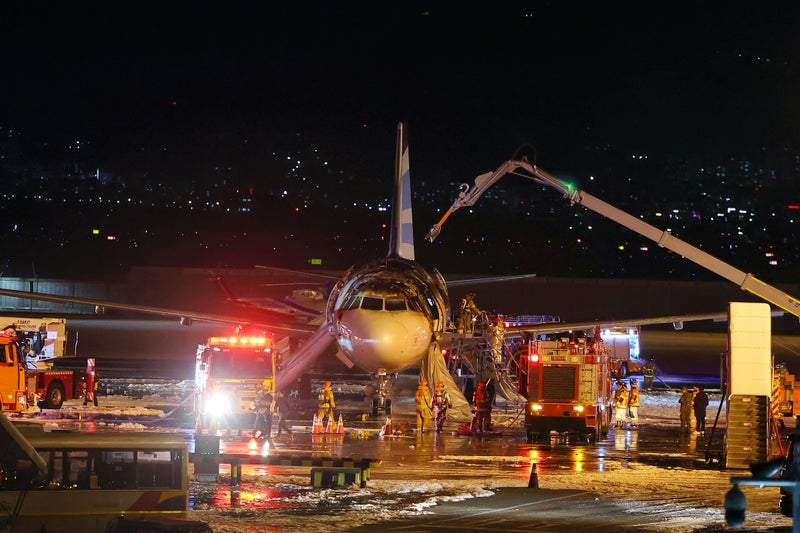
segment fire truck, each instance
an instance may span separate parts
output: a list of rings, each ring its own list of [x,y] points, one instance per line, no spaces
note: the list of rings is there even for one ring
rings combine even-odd
[[[20,339],[11,327],[0,332],[0,393],[2,397],[0,407],[3,412],[21,412],[36,404],[49,409],[60,409],[64,401],[81,397],[85,387],[92,387],[95,374],[94,359],[87,359],[87,370],[67,370],[28,368]]]
[[[612,378],[607,351],[602,340],[596,339],[588,345],[586,336],[572,341],[568,336],[552,339],[534,339],[528,342],[528,352],[521,355],[518,368],[518,392],[526,398],[525,423],[528,442],[548,436],[552,432],[575,434],[589,441],[595,441],[608,432],[612,415]]]
[[[644,365],[640,357],[639,332],[638,327],[612,327],[600,329],[600,334],[606,348],[609,358],[609,363],[613,377],[625,378],[634,373],[641,373]]]
[[[210,337],[205,344],[198,345],[196,357],[195,380],[195,395],[196,433],[200,434],[206,431],[213,436],[222,424],[240,429],[246,425],[251,425],[257,394],[264,381],[268,380],[273,394],[275,384],[274,377],[280,365],[280,355],[275,352],[271,339],[263,335],[250,336],[237,334],[223,337]]]
[[[782,418],[786,417],[793,418],[800,415],[800,386],[794,373],[791,373],[784,363],[777,363],[773,368],[773,389],[772,394],[773,416],[777,418]]]
[[[43,369],[51,367],[54,359],[64,356],[67,337],[66,330],[66,319],[53,317],[23,317],[1,316],[0,321],[0,328],[14,330],[22,346],[23,361],[31,369],[38,368]]]

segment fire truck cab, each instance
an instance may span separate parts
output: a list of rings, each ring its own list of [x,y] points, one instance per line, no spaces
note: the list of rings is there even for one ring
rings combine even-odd
[[[227,423],[229,429],[234,426],[239,429],[253,422],[246,417],[252,415],[257,394],[264,381],[269,379],[274,392],[276,366],[280,364],[274,355],[272,341],[266,336],[231,335],[226,337],[212,337],[204,344],[199,344],[196,356],[195,385],[195,397],[196,433],[202,433],[205,429],[213,436],[222,423]]]
[[[574,434],[589,441],[595,441],[606,435],[611,424],[612,408],[612,381],[607,352],[601,340],[588,345],[586,336],[573,341],[568,337],[555,338],[531,340],[528,344],[528,352],[522,354],[519,361],[518,392],[527,398],[525,413],[525,424],[528,441],[549,437],[551,432]]]
[[[62,370],[27,368],[26,358],[21,349],[22,344],[14,329],[8,328],[0,332],[0,403],[0,410],[4,412],[21,412],[38,403],[41,407],[51,409],[60,409],[64,401],[81,397],[88,378],[90,381],[94,376],[94,359],[87,359],[87,371],[79,370]]]

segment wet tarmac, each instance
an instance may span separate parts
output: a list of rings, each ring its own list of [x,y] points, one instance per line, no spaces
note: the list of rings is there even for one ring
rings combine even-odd
[[[371,471],[365,488],[339,487],[322,490],[311,485],[309,468],[266,465],[244,466],[241,483],[232,487],[230,467],[222,465],[217,483],[192,482],[192,515],[208,521],[218,533],[234,533],[270,530],[295,531],[300,518],[313,520],[317,531],[373,531],[377,529],[416,531],[460,530],[465,531],[713,531],[724,528],[723,496],[730,487],[730,477],[742,472],[726,471],[707,461],[708,437],[678,434],[676,420],[646,413],[638,431],[613,430],[596,444],[557,436],[542,442],[527,443],[516,406],[499,406],[495,411],[495,435],[467,435],[457,432],[458,423],[451,423],[444,433],[414,433],[413,392],[417,377],[412,373],[401,379],[393,420],[408,427],[407,434],[383,439],[377,435],[383,420],[361,419],[367,407],[354,395],[340,405],[346,422],[344,434],[313,435],[308,410],[299,409],[291,421],[293,432],[265,444],[244,436],[221,433],[221,453],[379,459],[381,465]],[[656,342],[657,334],[641,342],[671,351],[659,359],[665,387],[655,394],[671,394],[680,371],[690,370],[681,381],[713,380],[718,369],[720,336],[716,334],[698,334],[694,344],[702,342],[703,358],[680,342],[669,341],[676,332],[664,332],[665,340]],[[196,348],[181,335],[182,350],[171,344],[168,353],[162,350],[174,326],[164,325],[147,334],[146,357],[136,358],[128,345],[123,352],[100,354],[97,365],[131,357],[157,367],[165,360],[176,360],[185,379]],[[194,449],[193,425],[187,411],[177,408],[184,396],[156,406],[169,416],[133,417],[121,423],[151,430],[183,433]],[[748,490],[748,523],[764,528],[784,527],[792,522],[777,513],[777,489]],[[133,365],[137,379],[117,378],[136,386],[127,390],[132,404],[161,401],[150,397],[160,381],[148,378],[147,365]],[[104,327],[84,337],[115,337],[114,329]],[[137,321],[123,322],[132,329],[131,338],[136,339]],[[792,354],[798,350],[793,341],[781,344]],[[86,427],[94,422],[85,418],[77,423]],[[113,417],[106,417],[101,424],[113,424]]]

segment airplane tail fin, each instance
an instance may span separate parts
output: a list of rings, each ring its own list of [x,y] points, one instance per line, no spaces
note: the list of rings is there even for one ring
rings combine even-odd
[[[389,256],[395,256],[410,260],[415,260],[413,233],[413,221],[411,197],[409,155],[408,139],[405,124],[401,122],[398,126],[397,133],[397,148],[395,166],[395,188],[393,201]]]

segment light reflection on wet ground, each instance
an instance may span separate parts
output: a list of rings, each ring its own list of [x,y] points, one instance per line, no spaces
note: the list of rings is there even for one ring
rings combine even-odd
[[[700,462],[697,457],[697,436],[687,435],[678,437],[672,432],[643,429],[637,431],[613,430],[598,443],[572,442],[559,436],[546,442],[526,444],[524,431],[520,428],[498,436],[464,436],[453,432],[380,438],[374,430],[350,430],[345,434],[328,434],[316,435],[296,430],[292,435],[274,439],[272,443],[245,438],[222,438],[221,446],[222,453],[240,453],[254,455],[304,456],[340,458],[381,458],[381,465],[371,471],[372,479],[390,479],[394,476],[407,480],[431,481],[431,471],[435,468],[437,481],[460,481],[480,478],[501,480],[510,486],[525,486],[534,470],[538,476],[569,472],[603,472],[613,464],[613,468],[626,468],[635,463],[645,463],[654,466],[696,468]],[[319,511],[320,490],[310,487],[310,467],[295,467],[268,465],[249,465],[242,468],[242,485],[231,488],[230,483],[230,466],[222,465],[220,471],[220,483],[194,483],[193,503],[201,508],[283,509]],[[380,498],[378,494],[370,492],[366,500]],[[331,490],[355,492],[351,487]]]

